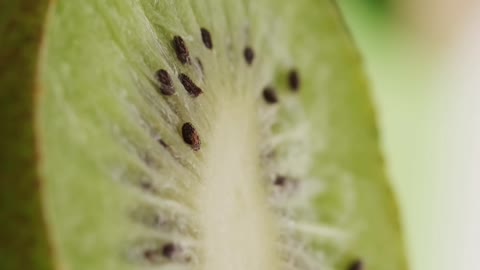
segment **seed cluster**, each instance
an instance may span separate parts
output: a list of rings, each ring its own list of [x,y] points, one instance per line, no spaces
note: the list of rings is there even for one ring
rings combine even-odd
[[[172,78],[167,70],[163,69],[158,69],[154,75],[155,81],[158,86],[159,93],[165,96],[173,96],[176,92],[175,85],[173,79],[178,78],[178,80],[190,97],[195,99],[205,92],[188,76],[186,71],[180,72],[173,71]],[[189,262],[191,259],[184,254],[185,246],[182,247],[181,243],[175,242],[168,242],[153,249],[147,249],[143,251],[143,258],[150,262],[167,261],[177,261],[180,257],[182,262]],[[203,75],[204,73],[204,67],[200,58],[193,56],[191,58],[189,50],[185,41],[181,36],[175,35],[171,41],[177,60],[183,65],[192,65],[193,58],[193,66],[197,64]],[[184,122],[181,126],[180,133],[184,143],[188,145],[193,151],[199,151],[202,143],[200,136],[194,125],[190,122]],[[295,189],[298,182],[289,176],[281,175],[277,175],[270,184],[274,190],[278,191],[282,194],[286,194]],[[286,80],[283,81],[282,85],[286,85],[291,92],[298,92],[301,86],[301,82],[298,70],[295,68],[290,68],[286,73]],[[263,88],[262,95],[265,103],[271,105],[279,103],[281,101],[275,87],[270,83]],[[256,57],[254,49],[249,45],[245,45],[243,52],[239,52],[239,58],[241,54],[248,67],[252,66]],[[213,43],[211,34],[206,28],[200,27],[200,37],[206,49],[213,50]],[[355,260],[349,264],[346,270],[364,270],[363,262],[359,260]],[[146,190],[152,190],[159,189],[150,182],[141,182],[141,187]],[[163,139],[156,139],[161,146],[169,151],[173,151]]]
[[[175,94],[175,87],[169,73],[164,69],[159,69],[155,74],[155,78],[159,86],[159,92],[163,95],[170,96]],[[178,60],[183,64],[191,64],[190,54],[185,41],[181,36],[175,35],[172,41],[172,45]],[[198,151],[200,148],[200,142],[199,135],[190,123],[185,123],[182,129],[182,135],[185,142],[191,145],[193,150]],[[178,79],[184,88],[191,97],[195,98],[202,94],[203,90],[185,73],[178,73]],[[287,77],[288,86],[293,92],[297,92],[300,87],[300,80],[298,72],[295,68],[289,70]],[[275,88],[271,86],[266,86],[263,90],[262,94],[264,99],[267,104],[274,104],[280,102]],[[200,31],[201,38],[204,45],[207,49],[212,50],[213,48],[213,43],[211,33],[205,28],[201,26]],[[255,58],[255,53],[252,47],[248,45],[243,49],[243,56],[248,66],[252,65]],[[203,64],[199,58],[195,56],[195,59],[203,75],[204,69]],[[166,147],[164,142],[160,140],[160,144]]]

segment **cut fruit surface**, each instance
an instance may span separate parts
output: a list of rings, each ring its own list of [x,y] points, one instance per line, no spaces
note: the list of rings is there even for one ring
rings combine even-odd
[[[331,269],[406,270],[398,213],[385,176],[374,117],[359,57],[331,1],[298,0],[294,2],[270,0],[227,1],[223,0],[163,0],[101,1],[87,0],[80,3],[62,1],[52,4],[39,68],[40,88],[36,110],[36,143],[40,156],[37,172],[42,182],[41,199],[52,256],[45,258],[56,269],[126,270],[135,269],[250,270]]]

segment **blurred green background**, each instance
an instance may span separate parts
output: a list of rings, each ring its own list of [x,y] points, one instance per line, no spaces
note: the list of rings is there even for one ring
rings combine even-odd
[[[412,270],[480,269],[476,261],[480,251],[480,202],[475,191],[480,191],[480,176],[477,169],[480,165],[480,95],[476,89],[480,89],[480,74],[476,74],[480,69],[480,53],[476,52],[480,45],[480,22],[471,18],[480,18],[475,1],[451,0],[337,0],[362,54],[371,81],[373,99],[377,106],[378,119],[382,132],[382,142],[393,186],[398,198],[406,232],[406,238]]]

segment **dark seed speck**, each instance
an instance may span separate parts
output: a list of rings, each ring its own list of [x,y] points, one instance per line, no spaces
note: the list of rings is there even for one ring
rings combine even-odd
[[[211,38],[210,32],[206,29],[202,27],[201,30],[201,32],[202,40],[206,48],[211,49],[213,48],[213,44]]]
[[[169,147],[167,143],[163,140],[162,139],[158,139],[157,142],[162,146],[165,148],[168,148]]]
[[[195,84],[188,76],[182,73],[180,73],[178,77],[185,89],[192,97],[196,97],[203,93],[202,89]]]
[[[201,62],[200,58],[196,57],[196,60],[199,67],[203,75],[204,72],[204,69],[202,61]]]
[[[158,82],[167,86],[172,86],[173,84],[171,79],[167,71],[163,69],[159,69],[155,74],[156,78]]]
[[[183,124],[182,129],[182,136],[185,143],[191,146],[191,147],[194,151],[198,151],[199,150],[201,145],[201,141],[199,135],[196,130],[191,123],[187,122]]]
[[[263,96],[266,102],[270,104],[273,104],[278,102],[278,98],[275,89],[271,87],[265,87],[263,91]]]
[[[148,260],[150,261],[154,261],[156,256],[157,256],[158,252],[155,250],[147,250],[143,252],[143,256]]]
[[[289,71],[288,76],[288,83],[291,90],[295,92],[299,90],[300,86],[300,80],[299,75],[296,69],[293,69]]]
[[[140,184],[140,185],[143,190],[147,190],[148,191],[152,190],[153,186],[151,182],[143,181]]]
[[[363,264],[361,260],[357,260],[353,261],[348,267],[347,270],[362,270],[364,269]]]
[[[160,69],[155,73],[155,77],[158,82],[160,83],[159,89],[162,95],[172,95],[175,93],[175,89],[173,85],[173,83],[170,76],[166,70],[162,69]]]
[[[244,57],[248,65],[251,65],[254,59],[255,55],[253,49],[251,47],[247,46],[244,50],[243,55],[244,53]]]
[[[183,39],[179,36],[174,36],[173,41],[173,46],[175,50],[178,60],[183,64],[190,63],[189,51],[188,50]]]
[[[287,180],[285,176],[277,176],[274,182],[275,185],[278,186],[283,186],[285,185]]]
[[[172,258],[176,250],[176,248],[174,244],[172,243],[168,243],[163,246],[162,251],[163,256],[170,259]]]

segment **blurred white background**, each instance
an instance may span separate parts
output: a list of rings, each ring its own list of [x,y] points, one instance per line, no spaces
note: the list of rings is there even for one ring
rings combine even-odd
[[[438,256],[446,257],[446,265],[439,269],[480,269],[479,261],[480,255],[480,9],[478,5],[473,9],[469,11],[469,16],[465,18],[465,24],[455,32],[453,46],[447,51],[445,64],[442,69],[445,84],[439,85],[447,92],[445,104],[451,107],[450,113],[446,113],[444,129],[448,149],[441,161],[444,182],[439,205],[447,210],[445,214],[439,213],[440,221],[449,225],[440,227],[441,234],[449,235],[448,241],[439,242],[439,249]]]
[[[480,220],[480,1],[458,0],[421,0],[389,1],[388,11],[371,12],[372,5],[361,5],[362,1],[342,0],[341,5],[348,23],[362,52],[373,87],[373,93],[383,134],[383,147],[386,154],[393,185],[401,206],[412,270],[480,270]]]

